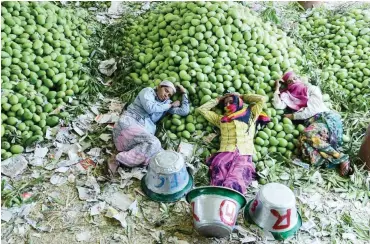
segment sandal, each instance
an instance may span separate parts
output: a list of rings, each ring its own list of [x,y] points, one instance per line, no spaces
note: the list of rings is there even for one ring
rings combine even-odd
[[[354,169],[351,166],[349,161],[342,163],[339,165],[339,174],[343,177],[351,175],[354,173]]]

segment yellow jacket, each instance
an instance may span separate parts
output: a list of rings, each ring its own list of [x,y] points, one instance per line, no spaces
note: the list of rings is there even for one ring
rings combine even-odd
[[[254,146],[253,140],[255,133],[256,125],[256,121],[262,111],[264,102],[266,100],[264,96],[258,95],[242,95],[243,100],[249,103],[255,103],[251,109],[251,116],[249,124],[237,120],[227,123],[221,123],[221,119],[223,116],[219,115],[214,112],[210,111],[213,108],[218,105],[218,99],[214,99],[207,102],[196,110],[207,119],[211,123],[219,128],[221,132],[220,148],[218,152],[234,152],[237,148],[241,155],[253,155],[255,151]]]

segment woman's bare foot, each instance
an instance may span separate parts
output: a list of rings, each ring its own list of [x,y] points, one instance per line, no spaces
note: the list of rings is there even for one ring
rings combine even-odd
[[[352,173],[354,172],[352,167],[350,166],[350,162],[346,161],[348,162],[344,162],[339,165],[339,172],[342,177],[350,175],[354,174]]]
[[[115,155],[111,155],[113,156],[108,159],[108,170],[112,177],[113,176],[116,174],[116,173],[119,167],[119,164],[116,159]]]

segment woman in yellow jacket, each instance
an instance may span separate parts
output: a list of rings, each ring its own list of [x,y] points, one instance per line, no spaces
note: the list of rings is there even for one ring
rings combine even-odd
[[[235,94],[230,94],[223,97],[209,101],[196,110],[207,119],[211,123],[220,129],[221,133],[220,148],[218,152],[206,160],[207,165],[210,167],[211,185],[227,187],[238,191],[244,194],[247,188],[255,176],[255,168],[252,162],[252,156],[254,152],[254,147],[253,140],[256,128],[256,123],[262,111],[263,105],[266,97],[258,95],[243,95],[239,96]],[[219,104],[224,107],[225,115],[221,116],[210,110]],[[244,108],[244,101],[254,104]]]

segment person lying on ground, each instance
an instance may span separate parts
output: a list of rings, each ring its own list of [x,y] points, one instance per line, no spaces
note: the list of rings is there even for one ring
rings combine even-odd
[[[217,99],[210,100],[196,110],[207,119],[211,123],[220,129],[221,134],[220,147],[219,151],[208,158],[205,162],[210,168],[211,185],[231,188],[244,194],[247,188],[255,177],[255,168],[252,162],[252,156],[254,152],[254,147],[253,140],[256,128],[256,123],[262,111],[263,105],[266,100],[264,96],[258,95],[245,95],[239,96],[235,94],[229,94]],[[223,117],[210,110],[219,104],[224,107],[225,113]],[[255,103],[247,107],[243,106],[243,100],[249,103]]]
[[[300,136],[299,141],[299,146],[303,159],[315,166],[332,168],[338,166],[341,177],[354,173],[350,165],[349,156],[343,153],[339,149],[342,143],[343,127],[340,115],[336,112],[329,109],[324,103],[322,94],[319,88],[310,84],[304,84],[292,70],[283,75],[282,79],[275,82],[275,91],[273,99],[273,106],[277,109],[282,109],[289,108],[295,112],[291,114],[285,114],[284,116],[292,120],[305,120],[306,128]],[[281,84],[283,84],[287,87],[281,90]]]
[[[155,137],[156,127],[156,123],[168,113],[183,116],[189,115],[189,103],[185,88],[178,85],[178,89],[182,96],[182,102],[178,101],[171,102],[170,98],[176,93],[176,89],[173,83],[169,81],[162,81],[155,89],[148,87],[141,90],[133,103],[129,105],[126,111],[124,111],[119,120],[115,125],[113,129],[113,140],[118,153],[109,163],[109,169],[113,174],[119,166],[133,167],[141,165],[147,165],[150,158],[162,150],[160,141]]]

